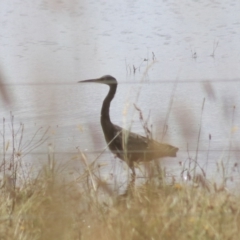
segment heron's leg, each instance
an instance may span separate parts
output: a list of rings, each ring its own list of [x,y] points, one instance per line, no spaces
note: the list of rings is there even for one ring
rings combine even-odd
[[[132,171],[132,176],[131,174],[132,178],[130,184],[133,188],[134,187],[136,175],[134,165],[134,163],[131,163],[130,166],[129,166]]]
[[[128,163],[128,165],[132,172],[131,177],[131,178],[130,182],[129,182],[126,190],[124,194],[120,196],[128,197],[126,196],[133,196],[133,193],[135,181],[136,172],[135,174],[134,164],[130,163]]]
[[[130,166],[130,167],[132,171],[132,177],[136,178],[135,177],[136,175],[134,165]]]

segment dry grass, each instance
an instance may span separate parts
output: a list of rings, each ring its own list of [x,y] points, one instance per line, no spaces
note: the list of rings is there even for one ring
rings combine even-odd
[[[7,178],[1,190],[0,201],[0,211],[1,215],[0,228],[0,239],[76,239],[154,239],[239,239],[240,227],[240,197],[223,189],[211,188],[197,187],[187,184],[176,184],[170,185],[160,184],[155,181],[150,181],[131,190],[127,196],[118,196],[111,191],[107,191],[101,186],[102,182],[95,180],[97,188],[94,188],[90,181],[86,184],[88,177],[85,173],[85,178],[66,183],[63,177],[46,165],[37,179],[33,180],[14,190],[7,183]]]

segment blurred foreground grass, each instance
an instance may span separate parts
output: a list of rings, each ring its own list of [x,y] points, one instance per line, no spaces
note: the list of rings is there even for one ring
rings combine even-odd
[[[236,194],[230,193],[224,188],[218,188],[209,183],[209,189],[203,186],[177,183],[167,184],[149,180],[144,184],[131,189],[128,195],[120,196],[109,189],[100,179],[93,184],[91,173],[76,177],[74,181],[66,182],[65,177],[55,170],[54,165],[50,164],[48,166],[44,166],[36,179],[29,179],[19,187],[13,187],[10,177],[6,176],[1,188],[0,203],[0,239],[24,239],[28,240],[41,239],[96,239],[100,240],[127,239],[239,239],[240,229],[240,199],[239,192]]]

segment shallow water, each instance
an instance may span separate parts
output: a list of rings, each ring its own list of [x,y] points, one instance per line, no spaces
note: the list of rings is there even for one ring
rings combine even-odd
[[[216,163],[223,161],[228,167],[231,175],[238,176],[237,170],[233,167],[239,158],[239,112],[238,108],[240,83],[240,49],[239,44],[240,30],[239,1],[178,1],[135,1],[96,2],[92,1],[38,1],[37,3],[28,0],[15,2],[0,1],[0,65],[12,102],[10,106],[6,106],[1,102],[1,114],[8,121],[9,111],[14,112],[16,127],[20,121],[24,124],[24,142],[28,141],[40,125],[45,129],[50,126],[50,138],[47,142],[35,149],[33,154],[28,157],[40,162],[47,158],[47,143],[53,143],[57,159],[71,159],[77,152],[76,148],[87,152],[89,159],[94,159],[106,146],[99,121],[101,104],[107,92],[107,86],[75,83],[80,80],[97,77],[107,74],[115,76],[119,82],[118,92],[111,106],[111,116],[114,123],[127,128],[133,120],[131,130],[144,135],[138,112],[134,110],[133,103],[140,107],[146,120],[150,114],[149,124],[152,128],[154,138],[161,141],[163,134],[163,127],[166,122],[169,130],[162,140],[180,148],[178,159],[163,159],[163,165],[177,176],[180,170],[179,163],[188,159],[187,148],[193,158],[198,145],[198,163],[205,167],[208,160],[208,172],[212,177],[216,172]],[[118,169],[126,169],[125,165],[114,159],[108,151],[98,161],[107,162],[109,167],[105,167],[103,171],[106,175],[122,172]],[[7,123],[6,138],[10,143],[10,131]],[[198,144],[198,133],[201,125],[201,133]],[[202,112],[203,99],[206,103]]]

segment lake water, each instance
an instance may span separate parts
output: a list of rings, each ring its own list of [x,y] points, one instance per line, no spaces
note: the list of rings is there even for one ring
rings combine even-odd
[[[119,84],[117,93],[111,107],[111,118],[114,123],[128,129],[131,124],[131,130],[140,134],[145,134],[133,103],[140,108],[144,117],[152,127],[152,132],[155,139],[164,141],[180,148],[177,159],[164,159],[162,163],[171,174],[179,175],[181,168],[179,162],[185,162],[190,156],[194,159],[198,145],[198,162],[201,167],[207,168],[207,174],[214,178],[217,172],[216,165],[223,162],[228,171],[226,175],[238,179],[239,174],[238,170],[240,145],[239,125],[240,53],[240,2],[236,0],[208,1],[140,1],[83,1],[71,0],[27,1],[0,1],[0,70],[4,76],[6,87],[12,100],[10,106],[0,102],[1,116],[6,118],[6,142],[10,143],[7,153],[11,154],[11,130],[9,112],[13,111],[16,130],[21,121],[24,125],[24,136],[23,141],[26,145],[40,126],[43,132],[50,126],[48,141],[36,148],[25,157],[26,161],[41,162],[47,159],[48,143],[54,145],[55,158],[59,160],[74,159],[79,149],[87,154],[89,161],[94,160],[106,145],[100,125],[100,111],[102,102],[108,90],[106,86],[90,84],[77,84],[77,81],[110,74],[117,78]],[[106,150],[97,161],[107,163],[102,172],[107,176],[114,174],[121,176],[125,173],[126,166]],[[19,148],[22,152],[32,149],[39,140],[35,139],[31,147]],[[168,125],[167,133],[163,136],[164,124]],[[200,126],[202,131],[198,139]],[[40,131],[36,137],[41,138]],[[20,138],[15,140],[20,143]]]

